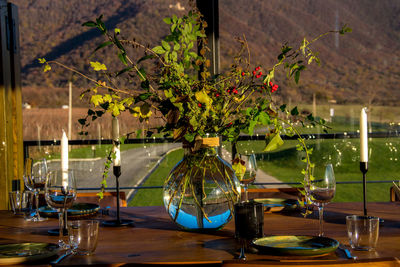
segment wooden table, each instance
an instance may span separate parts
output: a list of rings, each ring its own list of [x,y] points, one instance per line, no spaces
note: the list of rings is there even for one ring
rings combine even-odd
[[[196,233],[181,231],[170,219],[163,207],[130,207],[121,209],[121,217],[135,220],[136,227],[109,228],[101,227],[99,231],[100,236],[98,246],[94,256],[75,256],[65,259],[60,265],[77,265],[96,264],[104,266],[120,266],[126,263],[195,263],[234,266],[244,264],[233,259],[238,255],[238,247],[234,238],[234,221],[229,222],[222,230],[212,233]],[[367,252],[353,251],[358,258],[356,262],[366,266],[367,262],[375,266],[379,263],[383,266],[400,266],[400,261],[396,260],[400,255],[400,203],[368,203],[369,215],[379,216],[385,220],[384,226],[380,228],[378,247],[375,252]],[[8,211],[0,211],[0,244],[19,242],[46,242],[57,243],[58,237],[47,235],[47,230],[58,226],[58,222],[55,218],[44,222],[27,222],[22,218],[14,215]],[[318,221],[316,213],[304,219],[300,213],[281,214],[277,213],[266,213],[264,219],[264,235],[316,235],[318,230]],[[332,203],[326,206],[325,217],[325,235],[348,245],[345,221],[345,215],[362,213],[362,203]],[[262,264],[266,266],[298,264],[334,264],[354,263],[346,258],[340,250],[327,255],[318,257],[303,257],[268,255],[263,255],[247,253],[248,263],[253,264]],[[96,219],[103,220],[113,219],[111,217],[99,215]],[[48,266],[45,261],[36,265]]]

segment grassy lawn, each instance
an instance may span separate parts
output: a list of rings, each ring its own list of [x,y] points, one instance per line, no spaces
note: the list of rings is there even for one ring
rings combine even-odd
[[[362,181],[362,176],[359,170],[359,139],[341,139],[339,140],[329,140],[309,141],[309,145],[315,148],[312,157],[312,161],[318,166],[322,166],[329,162],[334,165],[335,176],[337,181]],[[285,141],[285,143],[278,151],[267,153],[263,153],[264,141],[252,141],[248,142],[239,142],[238,147],[239,153],[248,153],[253,152],[257,154],[257,159],[258,167],[267,173],[283,181],[292,182],[300,182],[302,179],[301,171],[305,165],[301,160],[302,154],[295,149],[296,141]],[[370,152],[369,169],[367,176],[367,180],[400,180],[398,175],[400,167],[397,163],[400,159],[400,155],[397,154],[397,147],[400,147],[400,139],[396,138],[376,138],[369,141]],[[164,180],[173,166],[182,158],[183,154],[182,149],[169,153],[158,169],[157,169],[144,184],[146,186],[158,186],[163,185]],[[129,206],[140,206],[163,205],[162,196],[162,189],[143,189],[138,191],[134,198],[129,204]],[[362,201],[362,184],[338,184],[336,195],[333,201],[337,202],[358,201]],[[367,197],[368,201],[389,201],[389,193],[390,183],[371,183],[367,185]],[[226,149],[231,148],[227,144]]]
[[[182,159],[183,155],[183,149],[179,149],[173,151],[169,153],[159,166],[145,182],[142,186],[162,186],[169,173],[173,166],[174,166]],[[128,203],[128,206],[163,206],[163,194],[162,189],[142,189],[138,190],[132,201]]]
[[[336,178],[337,181],[362,181],[362,176],[359,170],[359,139],[345,139],[343,140],[320,140],[319,145],[314,141],[309,143],[315,148],[311,160],[318,166],[322,166],[329,162],[333,164]],[[367,175],[367,181],[394,180],[398,180],[399,165],[397,163],[400,159],[396,149],[400,144],[399,138],[390,138],[388,139],[373,139],[369,141],[370,154],[369,167]],[[258,154],[259,159],[258,164],[259,168],[283,181],[292,182],[296,182],[301,181],[302,177],[301,172],[305,165],[301,160],[302,154],[294,148],[295,142],[292,143],[292,148],[289,141],[285,148],[273,153]],[[338,202],[349,201],[362,201],[362,184],[338,184],[335,199],[333,200]],[[389,201],[389,193],[390,183],[367,184],[367,197],[368,201]]]

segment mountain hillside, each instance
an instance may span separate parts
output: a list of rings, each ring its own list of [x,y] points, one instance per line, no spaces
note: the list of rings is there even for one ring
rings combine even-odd
[[[320,52],[322,62],[321,67],[312,67],[312,71],[304,73],[299,86],[284,81],[284,77],[279,76],[277,81],[280,85],[279,94],[288,101],[310,102],[315,92],[320,101],[334,100],[338,103],[351,103],[397,105],[400,99],[400,1],[396,0],[267,0],[220,0],[220,23],[221,69],[229,67],[231,56],[239,49],[233,37],[245,35],[250,45],[253,66],[260,64],[267,67],[272,65],[284,41],[294,45],[300,43],[305,35],[309,40],[321,33],[339,28],[346,22],[354,31],[341,37],[331,35],[317,43],[314,49]],[[162,0],[71,0],[67,1],[41,0],[9,0],[19,7],[22,73],[23,81],[23,101],[31,103],[36,106],[47,107],[59,106],[68,103],[68,94],[67,80],[74,81],[74,97],[75,105],[84,105],[77,97],[86,84],[81,80],[62,69],[55,69],[51,72],[44,74],[37,62],[37,58],[45,57],[48,61],[55,59],[83,71],[88,71],[89,60],[97,60],[105,62],[108,66],[118,68],[119,63],[112,51],[96,54],[90,59],[92,50],[104,41],[96,30],[80,26],[83,22],[94,19],[102,13],[108,29],[120,28],[123,37],[132,38],[155,47],[168,30],[162,19],[173,14],[182,15],[188,10],[188,3],[184,1]]]

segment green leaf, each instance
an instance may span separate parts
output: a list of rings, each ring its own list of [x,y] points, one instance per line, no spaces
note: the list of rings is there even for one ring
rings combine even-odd
[[[177,43],[174,45],[174,50],[177,51],[179,50],[181,46],[179,45],[181,44]]]
[[[203,104],[204,104],[209,107],[210,107],[213,101],[212,98],[210,98],[204,90],[200,91],[199,91],[195,93],[196,100]]]
[[[272,151],[276,149],[284,143],[282,139],[281,138],[279,133],[276,133],[271,135],[269,141],[267,145],[263,151],[266,152]]]
[[[38,58],[39,63],[42,64],[46,63],[46,59],[44,58]]]
[[[300,77],[300,70],[297,70],[295,73],[295,80],[296,84],[298,84]]]
[[[125,53],[118,53],[118,57],[120,60],[124,65],[128,65],[126,55]]]
[[[281,54],[278,55],[278,60],[282,60],[285,56],[285,55],[293,48],[285,45],[281,48]]]
[[[253,135],[254,131],[254,127],[257,125],[257,121],[253,120],[251,121],[250,121],[248,129],[249,133],[249,135]]]
[[[160,54],[164,54],[166,52],[163,48],[162,46],[157,46],[152,49],[155,53]]]
[[[172,19],[167,17],[168,18],[164,18],[163,21],[167,24],[172,24]]]
[[[112,96],[108,94],[105,94],[103,97],[103,101],[106,102],[111,102],[112,100]]]
[[[343,35],[344,34],[348,32],[352,32],[352,30],[349,26],[348,28],[346,23],[341,29],[339,32],[339,34]]]
[[[190,124],[193,128],[193,130],[197,130],[198,126],[199,123],[197,118],[196,116],[192,116],[189,121]]]
[[[147,80],[143,81],[141,83],[141,88],[146,89],[144,90],[148,90],[150,86],[149,81]]]
[[[101,63],[97,61],[95,62],[90,62],[91,67],[96,71],[107,70],[106,65]]]
[[[125,68],[122,70],[118,72],[117,71],[116,77],[124,73],[132,70],[134,68],[132,67],[129,67]]]
[[[110,41],[106,41],[108,42],[105,42],[99,45],[93,52],[93,53],[99,50],[100,49],[112,44],[114,44]]]
[[[166,51],[170,51],[171,49],[170,45],[165,41],[163,39],[161,43],[162,44],[162,48]]]
[[[155,57],[154,55],[146,55],[142,57],[137,61],[137,65],[138,64],[143,61],[149,59],[151,59]]]
[[[196,134],[194,133],[188,133],[184,135],[184,138],[189,142],[193,142]]]
[[[141,94],[138,96],[137,97],[135,101],[136,104],[137,100],[137,99],[143,101],[147,100],[147,99],[153,94],[148,92],[146,93]]]
[[[144,68],[140,68],[137,72],[138,76],[139,76],[140,80],[145,81],[146,81],[146,73]]]
[[[299,115],[299,112],[297,106],[293,108],[290,113],[292,113],[290,114],[294,116]]]
[[[92,21],[88,21],[84,23],[83,22],[82,26],[91,27],[97,27],[97,26],[96,22]]]
[[[269,115],[265,112],[260,112],[260,114],[258,118],[262,125],[268,125],[270,123],[270,119]]]
[[[178,60],[178,56],[176,51],[173,51],[171,54],[172,61],[176,62]]]
[[[100,104],[104,102],[103,99],[102,95],[92,95],[91,98],[91,103],[95,104],[94,105],[94,106],[98,106]]]
[[[86,119],[78,119],[79,124],[83,125],[83,127],[86,123]]]
[[[120,34],[120,29],[119,28],[115,28],[114,32],[116,33],[114,34]]]

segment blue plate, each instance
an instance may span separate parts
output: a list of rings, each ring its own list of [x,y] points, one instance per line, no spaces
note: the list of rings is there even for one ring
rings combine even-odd
[[[100,208],[101,207],[97,204],[91,203],[74,203],[72,207],[67,210],[67,216],[88,216],[97,213]],[[39,209],[40,215],[44,216],[45,217],[58,217],[58,212],[50,207],[46,206],[47,207],[40,207]]]

